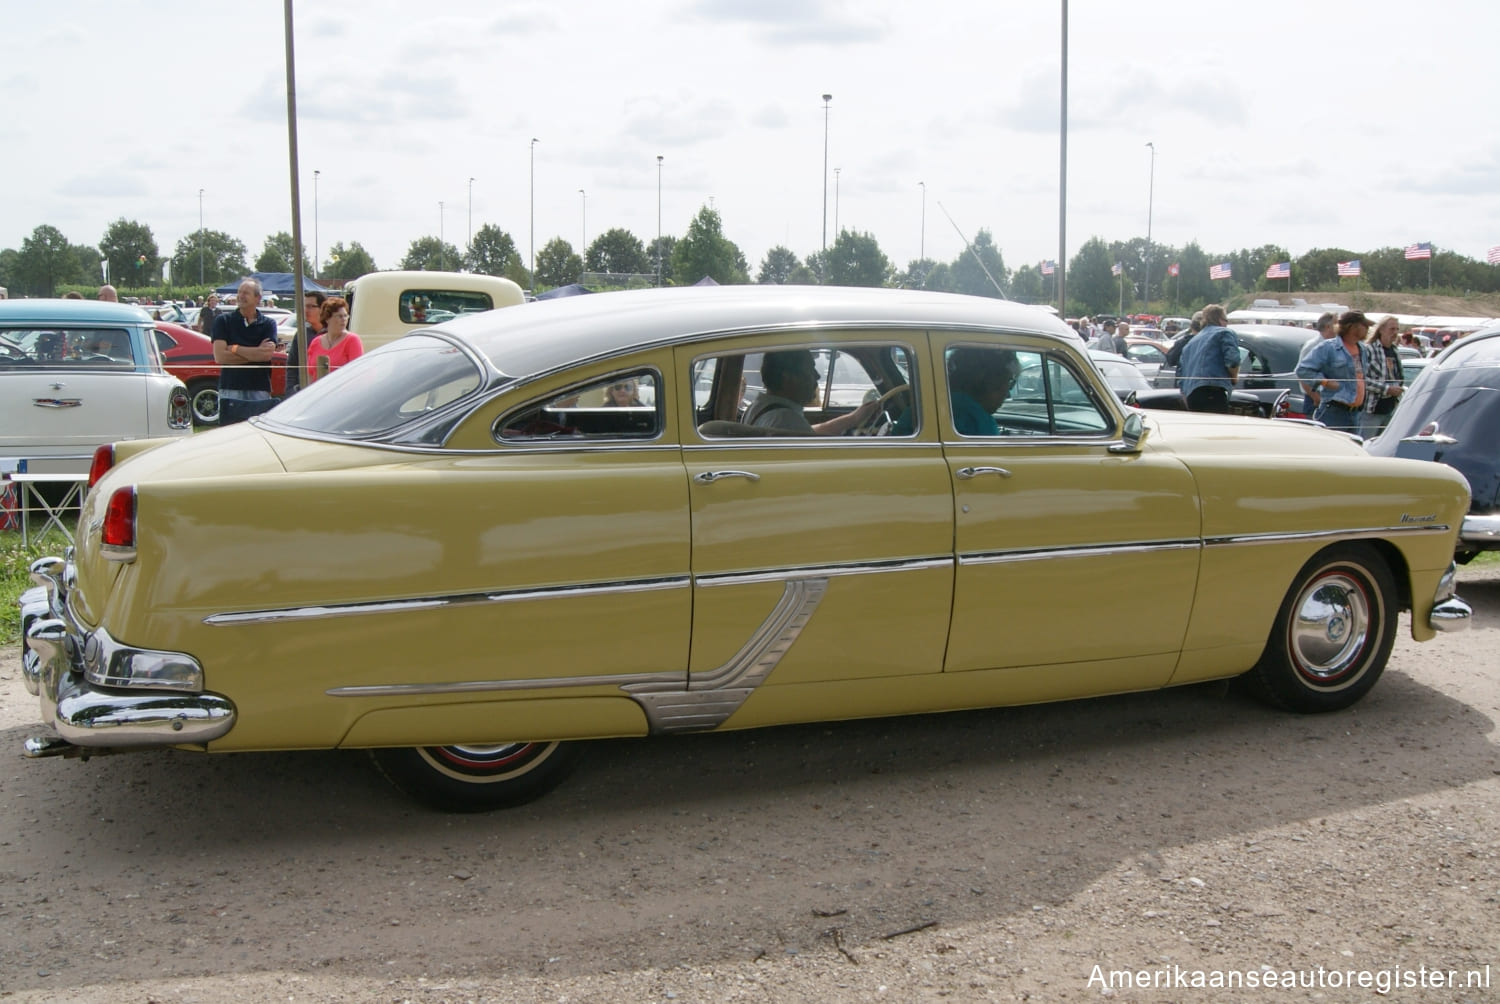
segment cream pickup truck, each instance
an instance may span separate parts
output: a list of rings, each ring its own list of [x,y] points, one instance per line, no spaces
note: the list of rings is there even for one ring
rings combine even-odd
[[[380,271],[367,274],[346,284],[344,294],[349,303],[350,316],[349,329],[359,335],[364,347],[368,351],[406,334],[459,316],[524,303],[525,297],[520,287],[509,279],[481,274],[432,271]]]

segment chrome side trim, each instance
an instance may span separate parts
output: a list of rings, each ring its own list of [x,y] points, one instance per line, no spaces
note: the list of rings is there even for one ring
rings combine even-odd
[[[742,648],[727,662],[711,671],[690,677],[685,691],[679,681],[629,684],[622,687],[644,710],[653,732],[668,733],[712,730],[725,722],[772,672],[799,636],[826,592],[827,578],[789,580],[778,603]]]
[[[1391,534],[1425,534],[1448,533],[1452,526],[1445,524],[1425,524],[1421,525],[1400,525],[1380,527],[1350,528],[1319,531],[1287,532],[1273,532],[1204,538],[1204,546],[1237,546],[1300,541],[1360,539]]]
[[[419,598],[219,613],[205,618],[204,623],[216,626],[235,624],[273,622],[408,611],[456,606],[518,602],[565,596],[583,596],[654,591],[687,587],[691,580],[686,575],[651,579],[631,580],[583,585],[573,585]]]
[[[697,586],[705,588],[767,582],[796,581],[808,579],[828,579],[838,577],[951,567],[953,559],[947,555],[940,557],[875,561],[834,565],[759,570],[755,571],[723,573],[695,576],[694,581]]]
[[[978,552],[960,555],[958,561],[959,566],[967,566],[1032,561],[1045,559],[1108,555],[1197,549],[1201,546],[1197,540],[1185,539],[1123,543],[1110,543],[1095,545],[1012,550],[992,552]]]
[[[684,673],[676,672],[557,677],[549,678],[446,682],[425,684],[419,683],[347,686],[328,689],[325,693],[333,697],[377,697],[475,693],[543,689],[573,688],[614,685],[622,686],[655,684],[681,686]]]

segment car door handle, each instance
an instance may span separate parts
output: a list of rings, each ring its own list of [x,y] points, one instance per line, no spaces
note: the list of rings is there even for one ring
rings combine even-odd
[[[752,472],[736,470],[726,470],[724,471],[707,471],[694,475],[693,481],[702,484],[711,484],[721,479],[735,477],[745,478],[753,482],[759,482],[760,476]]]
[[[985,474],[994,474],[1004,478],[1011,478],[1013,473],[1006,469],[997,467],[962,467],[955,472],[957,477],[962,480],[970,480]]]

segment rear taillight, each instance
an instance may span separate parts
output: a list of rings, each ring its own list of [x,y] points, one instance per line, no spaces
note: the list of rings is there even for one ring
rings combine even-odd
[[[113,444],[106,444],[98,447],[94,452],[88,478],[87,487],[91,488],[115,465],[115,450]]]
[[[168,401],[169,412],[168,417],[168,423],[170,428],[178,430],[192,428],[191,401],[185,389],[179,386],[173,389]]]
[[[136,555],[136,505],[137,497],[135,485],[118,488],[109,498],[101,531],[101,552],[106,558],[119,561],[133,561]]]

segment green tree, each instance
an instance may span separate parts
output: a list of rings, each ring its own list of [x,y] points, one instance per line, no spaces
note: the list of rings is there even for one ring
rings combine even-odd
[[[206,229],[181,238],[176,245],[170,263],[170,273],[174,285],[183,286],[198,284],[200,280],[200,245],[202,282],[210,286],[216,286],[233,282],[249,273],[246,263],[246,247],[241,241],[222,231]]]
[[[895,283],[899,288],[914,289],[921,289],[928,288],[926,284],[936,265],[933,259],[927,258],[910,260],[906,269],[895,276]]]
[[[80,270],[78,259],[72,246],[58,229],[49,225],[39,225],[23,240],[15,266],[16,286],[25,294],[48,297],[53,296],[58,285],[76,280]]]
[[[801,264],[796,254],[786,247],[779,245],[768,250],[761,264],[756,281],[760,284],[786,284],[790,282],[792,274],[799,268]]]
[[[154,284],[160,276],[161,259],[156,241],[148,225],[122,217],[109,225],[99,245],[102,256],[109,262],[110,281],[115,284],[141,287]]]
[[[855,232],[844,228],[838,235],[829,255],[829,273],[832,284],[848,286],[882,287],[888,284],[893,272],[891,264],[872,234]]]
[[[1004,298],[1008,275],[1001,255],[989,230],[981,228],[977,233],[970,248],[961,253],[950,266],[958,292],[998,298]]]
[[[367,250],[358,241],[351,241],[347,247],[341,242],[337,242],[329,248],[324,268],[320,275],[324,278],[346,281],[354,279],[377,270],[376,264]]]
[[[406,255],[399,264],[399,268],[410,270],[443,271],[456,270],[462,262],[462,256],[456,247],[435,237],[427,236],[412,241]]]
[[[1196,242],[1189,242],[1182,250],[1178,258],[1180,269],[1179,275],[1174,282],[1174,293],[1185,311],[1191,313],[1210,303],[1215,302],[1219,292],[1213,281],[1209,278],[1210,258]],[[1223,259],[1217,259],[1212,263],[1217,263]]]
[[[17,291],[19,287],[18,269],[20,257],[19,252],[11,247],[0,250],[0,286],[12,291]]]
[[[651,271],[661,271],[661,285],[667,285],[673,282],[672,258],[677,242],[677,238],[670,235],[664,235],[651,241],[647,247],[647,257]]]
[[[292,262],[297,260],[292,235],[286,232],[278,232],[267,237],[261,253],[255,263],[255,271],[261,272],[284,273],[294,273]],[[308,257],[305,245],[300,256],[304,276],[312,276],[316,273]]]
[[[99,285],[103,283],[102,268],[101,264],[102,256],[98,248],[86,245],[73,245],[72,249],[79,262],[79,275],[78,282],[88,285]]]
[[[599,235],[589,246],[584,258],[587,270],[591,272],[623,274],[654,274],[654,266],[641,240],[625,228],[613,228]]]
[[[687,233],[674,247],[672,259],[672,272],[679,282],[686,284],[696,283],[706,276],[721,284],[746,283],[748,279],[744,256],[736,244],[723,236],[721,216],[713,209],[706,206],[701,208],[690,224]]]
[[[1053,298],[1053,276],[1042,277],[1038,267],[1028,264],[1016,270],[1011,278],[1010,293],[1014,300],[1025,303],[1041,303],[1050,302]]]
[[[1306,290],[1330,289],[1338,284],[1337,263],[1354,259],[1359,257],[1358,253],[1341,248],[1313,248],[1298,258],[1293,267],[1294,284],[1296,288]]]
[[[471,272],[495,276],[506,275],[508,267],[520,259],[511,235],[494,224],[485,224],[476,232],[464,257],[464,265]]]
[[[536,267],[536,281],[539,286],[551,288],[577,282],[583,270],[583,261],[566,240],[559,236],[550,241],[538,252]]]
[[[1116,278],[1112,275],[1113,257],[1108,247],[1102,239],[1096,236],[1084,243],[1069,264],[1067,275],[1068,312],[1070,317],[1080,312],[1094,314],[1113,311],[1118,305],[1118,287]]]

